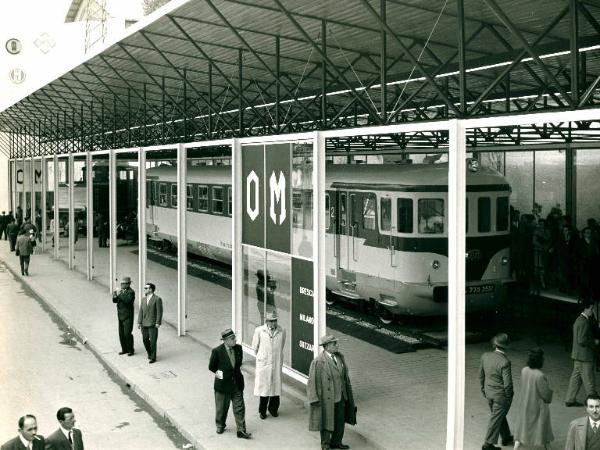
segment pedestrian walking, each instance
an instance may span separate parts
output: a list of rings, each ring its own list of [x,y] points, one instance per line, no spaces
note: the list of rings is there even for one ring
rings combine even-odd
[[[540,446],[548,449],[550,444],[554,439],[551,423],[549,405],[552,401],[553,393],[547,378],[541,369],[544,363],[544,354],[541,348],[530,349],[526,366],[521,370],[521,390],[519,410],[520,414],[515,433],[515,450],[522,444],[529,446]]]
[[[45,446],[45,441],[43,436],[37,434],[37,422],[36,417],[30,414],[25,415],[18,419],[18,436],[4,443],[0,448],[0,450],[44,450]]]
[[[587,415],[576,419],[572,421],[569,426],[567,437],[565,445],[565,450],[595,450],[600,449],[600,397],[596,394],[591,394],[586,397],[585,403]]]
[[[252,346],[256,355],[256,366],[254,395],[260,397],[259,404],[259,415],[262,420],[266,419],[267,409],[272,417],[277,417],[280,404],[280,400],[282,384],[283,350],[286,338],[286,332],[277,322],[277,314],[274,312],[268,312],[266,316],[266,323],[256,328],[253,335]]]
[[[23,212],[21,207],[19,206],[17,206],[15,213],[15,219],[18,226],[21,227],[21,226],[23,222]]]
[[[119,355],[129,354],[128,356],[134,355],[134,338],[132,333],[134,320],[134,310],[135,294],[134,290],[130,287],[131,283],[131,277],[125,276],[121,281],[121,289],[113,291],[113,302],[117,307],[119,337],[121,348]]]
[[[208,367],[215,375],[214,384],[216,417],[215,418],[217,434],[222,434],[226,427],[226,421],[230,404],[232,404],[237,430],[237,437],[243,439],[251,439],[251,433],[247,433],[245,419],[245,406],[243,394],[245,385],[241,367],[243,360],[243,351],[241,346],[236,343],[236,334],[230,329],[226,329],[221,334],[222,344],[212,349]]]
[[[19,231],[19,227],[14,219],[15,218],[10,218],[7,226],[7,230],[6,232],[8,237],[10,249],[11,252],[16,250],[15,249],[17,238]]]
[[[509,343],[508,335],[504,333],[499,333],[492,340],[493,351],[484,353],[481,358],[480,369],[480,383],[482,394],[487,401],[491,414],[482,450],[500,450],[496,445],[499,436],[501,436],[503,446],[513,445],[514,441],[506,418],[513,399],[513,385],[511,369],[511,363],[506,354]]]
[[[320,338],[320,344],[323,348],[323,352],[311,362],[307,387],[307,395],[310,406],[309,419],[309,431],[320,431],[321,445],[322,450],[337,449],[346,449],[351,448],[342,442],[345,429],[345,423],[356,425],[356,411],[348,369],[344,356],[339,352],[338,341],[334,335],[327,335]]]
[[[594,367],[596,346],[598,345],[598,340],[594,338],[591,323],[593,319],[593,314],[594,304],[587,299],[584,299],[583,304],[584,309],[574,322],[573,327],[573,340],[571,356],[573,360],[573,368],[566,394],[565,403],[566,407],[583,406],[583,404],[577,401],[577,395],[582,384],[587,395],[596,393]]]
[[[8,224],[8,216],[6,216],[6,212],[4,211],[3,210],[0,216],[0,240],[4,237],[5,241],[6,239],[6,228]]]
[[[72,409],[68,407],[62,407],[57,412],[56,416],[59,423],[59,428],[53,433],[46,438],[46,450],[84,450],[84,447],[81,430],[74,427],[76,421],[74,413]]]
[[[20,263],[21,272],[22,276],[29,276],[29,272],[30,258],[33,252],[33,248],[31,239],[28,232],[21,230],[17,239],[16,246],[15,254],[19,257]]]
[[[148,355],[149,363],[151,364],[156,362],[157,346],[158,330],[161,324],[163,311],[162,306],[162,300],[159,296],[155,295],[155,285],[152,283],[146,283],[144,287],[145,295],[142,299],[138,316],[138,326],[141,330],[142,334],[143,343]]]

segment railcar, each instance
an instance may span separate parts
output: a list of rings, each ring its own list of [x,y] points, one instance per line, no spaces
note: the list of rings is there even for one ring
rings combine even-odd
[[[370,306],[383,322],[390,322],[398,315],[434,316],[447,314],[448,294],[448,164],[409,165],[328,165],[326,172],[326,282],[328,303],[341,300]],[[466,173],[467,206],[466,229],[466,290],[467,312],[494,310],[502,299],[505,283],[510,282],[509,259],[509,205],[510,187],[505,178],[493,169],[481,167]],[[231,171],[229,166],[189,166],[187,174],[187,248],[189,252],[226,263],[231,263],[231,228],[232,206]],[[147,170],[147,194],[146,217],[148,237],[167,249],[176,245],[176,219],[177,197],[176,172],[174,167],[162,166]],[[293,231],[302,235],[302,227],[311,228],[312,192],[308,190],[293,193]]]

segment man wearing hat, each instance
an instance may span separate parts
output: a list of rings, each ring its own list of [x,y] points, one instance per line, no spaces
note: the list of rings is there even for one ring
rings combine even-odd
[[[261,419],[266,419],[267,408],[272,417],[277,417],[279,408],[282,383],[283,351],[286,338],[286,332],[282,327],[277,324],[277,313],[273,311],[267,313],[265,324],[256,328],[253,335],[252,346],[256,354],[256,366],[254,395],[260,397],[259,406],[259,414]]]
[[[492,340],[494,351],[484,353],[481,358],[480,371],[480,381],[482,394],[487,399],[491,414],[485,439],[482,450],[500,450],[496,445],[499,436],[501,436],[503,446],[511,445],[515,442],[506,419],[513,398],[513,384],[511,370],[511,362],[504,353],[509,343],[508,335],[504,333],[499,333]]]
[[[134,290],[130,287],[131,283],[131,277],[125,276],[121,281],[121,289],[113,291],[113,303],[116,303],[117,308],[118,322],[119,337],[121,348],[119,355],[127,354],[131,357],[134,353],[134,339],[132,334],[134,321],[134,308],[135,294]]]
[[[226,421],[230,403],[233,405],[233,411],[237,428],[237,437],[243,439],[251,439],[251,433],[246,432],[245,415],[245,405],[243,396],[244,384],[244,379],[241,369],[243,357],[242,347],[236,343],[236,334],[230,329],[226,329],[221,334],[222,344],[212,349],[208,367],[215,375],[214,385],[215,397],[217,434],[222,434],[226,427]]]
[[[339,352],[337,338],[332,335],[326,335],[319,340],[324,351],[311,362],[307,387],[307,397],[310,404],[309,431],[320,431],[321,437],[321,448],[325,450],[334,449],[346,449],[350,447],[342,443],[344,433],[345,423],[356,425],[356,412],[348,370],[344,357]]]

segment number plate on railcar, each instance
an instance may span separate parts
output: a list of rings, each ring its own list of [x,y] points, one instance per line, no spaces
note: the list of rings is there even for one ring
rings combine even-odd
[[[493,293],[495,290],[495,285],[493,284],[483,284],[485,285],[467,286],[466,287],[466,294],[468,295],[472,295],[489,293]]]

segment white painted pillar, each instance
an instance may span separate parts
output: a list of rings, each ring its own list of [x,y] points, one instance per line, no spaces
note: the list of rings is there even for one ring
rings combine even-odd
[[[465,364],[465,253],[466,177],[466,139],[464,125],[460,120],[454,119],[449,121],[449,162],[448,185],[448,340],[448,365],[447,434],[446,449],[451,450],[463,447],[464,427]]]
[[[116,191],[117,180],[118,174],[116,168],[116,155],[114,150],[110,150],[109,155],[109,238],[110,242],[109,247],[109,292],[112,292],[116,287],[115,281],[116,279],[116,252],[117,248],[116,237],[116,222],[117,218],[116,209],[117,204]]]
[[[140,147],[138,155],[138,242],[138,263],[139,267],[138,276],[138,288],[140,292],[138,294],[138,309],[140,306],[141,299],[143,295],[143,287],[145,283],[147,249],[146,226],[146,204],[147,200],[146,183],[146,153],[144,149]]]
[[[187,199],[187,191],[186,187],[187,171],[187,149],[180,143],[177,148],[177,240],[178,268],[177,273],[178,295],[178,319],[177,324],[178,332],[178,336],[184,336],[186,333],[186,300],[187,260],[186,223]]]
[[[42,252],[46,252],[46,242],[47,220],[47,210],[46,206],[47,188],[47,164],[46,157],[42,155],[41,160],[41,184],[42,182],[41,191],[41,202],[42,228],[43,229],[39,230],[41,237],[41,248]]]
[[[243,275],[242,262],[242,187],[239,182],[242,169],[241,146],[238,138],[232,139],[232,193],[233,197],[232,238],[232,311],[231,327],[238,336],[242,336],[242,294],[243,286],[242,273]]]
[[[93,195],[93,161],[91,152],[87,151],[86,154],[86,177],[85,181],[86,185],[86,248],[86,276],[88,280],[93,280],[93,243],[94,223],[93,210],[94,212]]]
[[[75,251],[74,247],[75,227],[76,226],[74,218],[74,167],[73,169],[74,159],[73,154],[69,153],[67,161],[67,175],[68,179],[67,182],[69,191],[68,194],[68,222],[69,226],[68,243],[68,265],[69,269],[73,269],[75,260]]]
[[[313,259],[314,297],[313,301],[314,317],[314,345],[313,352],[315,357],[318,357],[320,348],[319,343],[320,337],[326,334],[326,304],[325,300],[326,292],[326,283],[325,279],[326,271],[325,238],[325,213],[324,209],[325,193],[325,138],[321,132],[316,132],[313,143],[313,246],[314,250]]]
[[[29,216],[31,220],[31,223],[35,225],[35,207],[36,203],[35,198],[35,160],[32,156],[29,163],[30,165],[30,171],[29,169],[30,176],[30,180],[31,200],[30,207]]]
[[[59,236],[59,194],[58,190],[59,186],[59,177],[58,156],[54,153],[53,160],[53,175],[54,197],[54,212],[53,216],[54,222],[53,232],[54,254],[54,258],[57,259],[59,258],[59,249],[60,245]]]

